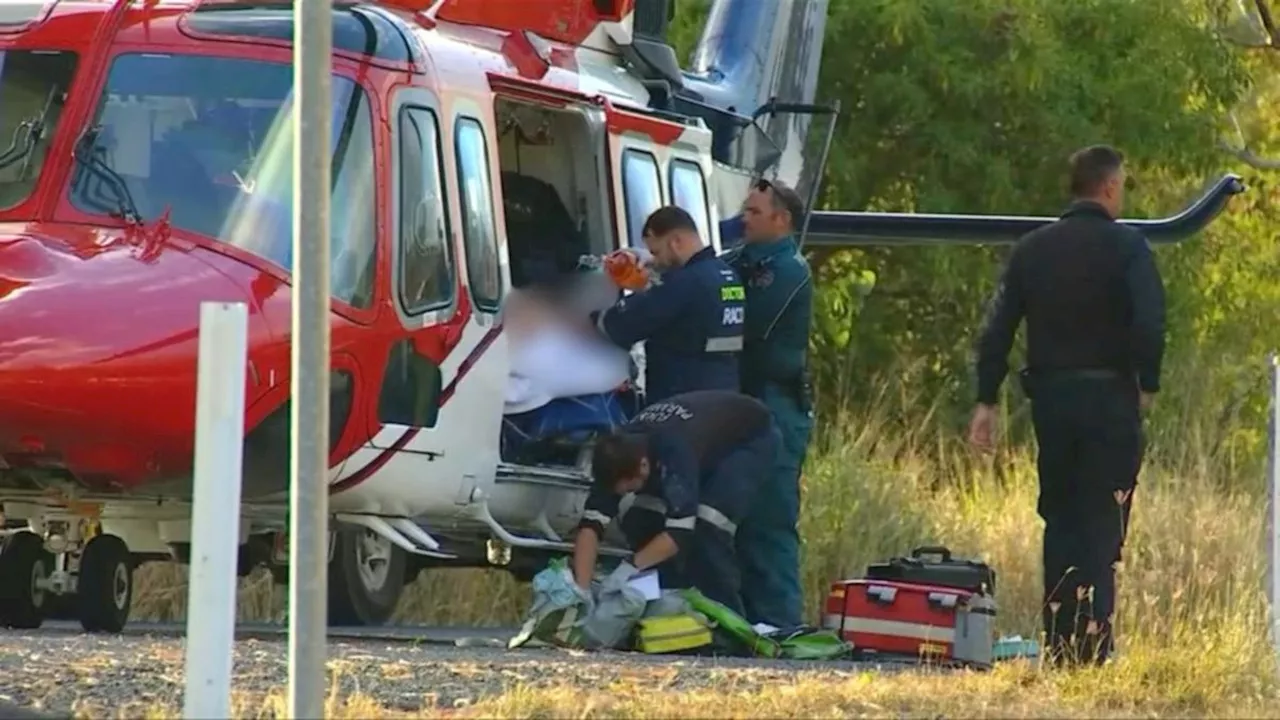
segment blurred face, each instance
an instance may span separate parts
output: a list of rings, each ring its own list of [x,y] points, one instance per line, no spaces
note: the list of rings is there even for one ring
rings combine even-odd
[[[684,259],[680,252],[680,239],[677,233],[673,232],[660,235],[647,234],[643,239],[646,247],[653,257],[653,265],[660,273],[679,266],[683,264]]]
[[[744,239],[748,242],[771,242],[790,234],[790,218],[788,213],[774,209],[772,189],[752,189],[743,205]]]
[[[537,293],[521,290],[512,290],[503,305],[506,329],[515,336],[523,337],[531,334],[544,325],[555,320],[554,308],[548,301]]]

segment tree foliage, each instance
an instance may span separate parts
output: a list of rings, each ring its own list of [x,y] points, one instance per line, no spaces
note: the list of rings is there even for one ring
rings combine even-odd
[[[1233,19],[1220,4],[1193,0],[862,0],[830,3],[818,99],[839,99],[845,111],[838,125],[819,204],[829,209],[1055,215],[1066,205],[1065,164],[1072,150],[1103,141],[1123,150],[1138,186],[1130,194],[1131,217],[1174,214],[1223,171],[1245,174],[1250,190],[1203,236],[1158,253],[1169,292],[1171,315],[1168,395],[1203,395],[1206,428],[1219,427],[1222,416],[1261,422],[1262,354],[1280,344],[1280,252],[1276,244],[1279,188],[1264,172],[1253,171],[1223,149],[1231,111],[1240,109],[1241,126],[1254,152],[1280,154],[1275,59],[1264,52],[1244,50],[1223,30]],[[864,402],[871,378],[883,372],[908,372],[921,391],[949,398],[949,422],[958,422],[972,401],[972,341],[1005,251],[1002,247],[942,247],[848,249],[812,258],[820,279],[812,358],[824,402]],[[705,0],[682,0],[670,35],[686,60],[710,3]],[[1221,441],[1228,454],[1257,445],[1258,432],[1235,432]],[[1186,403],[1161,402],[1167,425]]]

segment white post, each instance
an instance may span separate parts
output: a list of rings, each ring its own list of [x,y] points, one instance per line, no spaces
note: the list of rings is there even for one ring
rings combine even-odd
[[[1280,654],[1280,559],[1280,355],[1272,354],[1269,359],[1270,379],[1270,407],[1271,411],[1267,468],[1268,476],[1268,505],[1269,509],[1268,526],[1268,557],[1269,595],[1272,624],[1272,638],[1275,649]]]
[[[289,649],[288,661],[289,685],[287,713],[290,718],[319,718],[324,716],[327,614],[329,364],[329,256],[331,145],[332,0],[307,0],[294,3],[295,43],[293,52],[294,96],[292,111],[294,142],[292,360]]]
[[[187,609],[185,719],[230,717],[230,706],[236,600],[247,350],[247,311],[244,303],[202,302],[200,315],[189,594]]]

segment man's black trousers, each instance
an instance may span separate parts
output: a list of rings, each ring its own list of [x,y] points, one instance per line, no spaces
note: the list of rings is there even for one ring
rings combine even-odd
[[[1060,373],[1029,378],[1026,385],[1032,398],[1033,421],[1039,446],[1038,469],[1040,488],[1038,511],[1045,523],[1043,546],[1044,594],[1043,612],[1047,646],[1057,661],[1103,662],[1109,654],[1113,643],[1112,618],[1116,603],[1115,565],[1119,562],[1127,531],[1132,497],[1143,456],[1144,443],[1138,391],[1134,381],[1103,373]]]

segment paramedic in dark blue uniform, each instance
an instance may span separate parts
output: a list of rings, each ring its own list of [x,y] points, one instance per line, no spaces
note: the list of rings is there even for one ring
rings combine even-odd
[[[744,290],[734,271],[715,255],[714,249],[705,245],[691,216],[680,207],[668,206],[652,212],[643,227],[643,239],[661,275],[659,285],[623,298],[612,307],[592,315],[597,328],[614,343],[626,349],[645,340],[645,403],[656,402],[682,392],[707,389],[739,389],[738,367],[745,313]]]
[[[1026,318],[1028,364],[1022,375],[1038,442],[1039,512],[1045,523],[1043,544],[1045,629],[1056,661],[1104,662],[1113,644],[1111,620],[1115,603],[1115,569],[1126,537],[1130,506],[1143,455],[1142,414],[1160,387],[1166,312],[1162,282],[1148,243],[1138,231],[1115,222],[1123,202],[1125,179],[1122,154],[1107,146],[1093,146],[1073,155],[1071,187],[1075,200],[1059,221],[1029,233],[1016,244],[1004,271],[978,346],[978,403],[970,427],[970,439],[978,448],[991,449],[998,391],[1008,371],[1007,358],[1020,320]]]
[[[772,464],[780,440],[765,405],[736,391],[699,391],[677,395],[650,405],[615,433],[598,439],[591,458],[594,480],[575,541],[573,565],[575,579],[582,588],[589,587],[598,554],[598,543],[608,524],[618,517],[622,496],[635,492],[634,501],[621,519],[623,533],[635,553],[630,562],[623,562],[605,582],[623,583],[637,571],[657,568],[663,588],[695,587],[708,597],[743,615],[740,573],[734,538],[737,526],[755,500],[756,490]]]
[[[750,191],[741,216],[742,244],[724,256],[744,282],[747,308],[741,369],[742,391],[767,404],[780,431],[783,443],[771,475],[761,490],[761,500],[742,525],[737,538],[739,555],[743,558],[744,598],[748,621],[783,627],[800,625],[802,612],[798,525],[801,471],[813,426],[810,389],[806,371],[813,291],[809,267],[799,250],[794,232],[805,208],[795,192],[779,183],[760,182]]]

